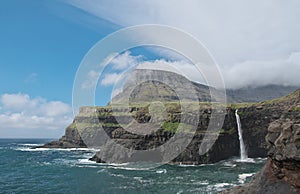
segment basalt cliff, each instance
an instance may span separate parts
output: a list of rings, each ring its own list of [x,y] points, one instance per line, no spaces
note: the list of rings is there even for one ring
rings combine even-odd
[[[256,175],[252,182],[244,186],[225,191],[225,193],[270,193],[287,191],[294,192],[299,192],[299,163],[300,156],[299,152],[300,98],[300,89],[284,97],[262,102],[250,103],[232,103],[227,105],[215,114],[224,116],[224,123],[218,127],[218,136],[212,147],[204,154],[199,154],[200,145],[206,141],[207,128],[212,116],[212,104],[215,99],[210,99],[208,87],[200,84],[183,85],[184,78],[169,74],[178,80],[173,84],[179,88],[175,91],[164,84],[166,80],[159,80],[162,76],[152,72],[151,76],[157,81],[148,81],[141,78],[132,82],[134,87],[127,83],[127,88],[113,99],[119,105],[115,106],[111,103],[104,107],[81,107],[72,124],[66,128],[65,135],[57,141],[51,142],[42,147],[59,147],[63,148],[76,147],[93,147],[102,149],[91,159],[97,162],[112,162],[116,163],[136,161],[135,150],[149,150],[154,149],[168,142],[182,128],[185,134],[189,136],[189,129],[195,127],[196,131],[187,147],[180,151],[179,155],[171,160],[170,163],[194,164],[212,163],[235,156],[239,156],[239,144],[235,112],[237,108],[243,127],[243,137],[249,157],[268,157],[267,163],[260,173]],[[186,99],[188,98],[190,111],[187,116],[182,113],[180,101],[177,93],[184,93],[184,87],[189,89],[196,87],[194,95],[187,94]],[[143,159],[155,161],[161,157],[154,153],[153,157]],[[124,99],[129,99],[129,107],[122,105]],[[153,100],[159,102],[156,106],[148,101]],[[125,154],[123,148],[132,151]],[[145,134],[137,133],[142,131],[149,132]],[[102,148],[99,142],[107,145]],[[235,98],[229,97],[231,102]],[[194,115],[196,109],[198,117]],[[160,111],[163,115],[159,116]]]
[[[251,182],[243,186],[236,187],[232,189],[224,191],[223,193],[264,193],[268,194],[279,193],[300,193],[300,90],[297,91],[284,98],[275,100],[271,103],[279,107],[284,111],[279,114],[277,119],[270,122],[267,127],[267,134],[265,138],[268,148],[268,159],[265,165],[261,171],[255,175]]]

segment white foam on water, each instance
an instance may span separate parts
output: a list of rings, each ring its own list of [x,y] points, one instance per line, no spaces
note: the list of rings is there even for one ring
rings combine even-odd
[[[108,172],[108,173],[110,176],[124,178],[124,179],[128,178],[128,177],[122,174],[116,174]]]
[[[75,167],[84,168],[98,168],[98,166],[86,165],[78,165]]]
[[[163,174],[167,173],[167,170],[166,169],[161,169],[163,170],[156,170],[157,175],[158,174],[160,174],[165,173]]]
[[[213,186],[217,188],[222,188],[226,186],[230,186],[232,184],[228,183],[218,183]]]
[[[228,161],[229,162],[224,162],[224,164],[223,165],[227,167],[236,167],[236,164],[233,163]]]
[[[92,148],[37,148],[21,147],[17,147],[19,148],[15,148],[15,150],[24,151],[32,152],[37,151],[37,152],[42,151],[88,151],[95,152],[100,151]]]
[[[121,166],[126,166],[130,164],[128,163],[107,163],[107,165],[112,166],[118,166],[116,167]]]
[[[191,184],[195,185],[209,185],[209,182],[207,181],[196,181]]]
[[[193,164],[180,164],[177,166],[184,167],[195,167],[197,165]]]
[[[210,185],[206,188],[209,190],[214,190],[221,191],[225,188],[223,187],[230,187],[237,186],[235,184],[227,183],[216,183],[218,184]]]
[[[24,144],[17,144],[23,146],[28,146],[32,147],[37,146],[41,146],[45,144],[34,144],[26,143]]]
[[[77,162],[78,160],[78,164],[99,164],[97,162],[89,160],[90,159],[84,158],[86,159],[78,159]]]
[[[47,148],[35,148],[21,147],[17,147],[19,148],[15,148],[15,150],[29,152],[46,151],[49,151],[51,149]]]
[[[150,183],[154,181],[152,180],[144,180],[143,177],[133,177],[133,179],[138,181],[143,184],[144,183]]]
[[[249,163],[256,163],[254,159],[252,158],[248,158],[244,159],[239,159],[235,160],[236,162]]]
[[[244,184],[242,183],[246,183],[245,182],[248,177],[252,177],[255,173],[242,173],[244,174],[240,174],[239,173],[238,178],[239,183]]]
[[[141,170],[148,170],[151,168],[135,168],[131,167],[117,166],[112,166],[110,165],[106,167],[113,169],[128,170],[138,171]]]
[[[103,173],[108,171],[105,169],[100,169],[102,170],[98,170],[97,173]]]

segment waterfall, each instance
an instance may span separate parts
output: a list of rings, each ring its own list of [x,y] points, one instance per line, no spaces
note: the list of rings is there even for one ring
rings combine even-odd
[[[247,161],[248,159],[247,153],[245,147],[242,135],[242,127],[239,115],[238,114],[238,110],[236,110],[235,113],[238,129],[238,133],[240,145],[240,160],[243,161]]]

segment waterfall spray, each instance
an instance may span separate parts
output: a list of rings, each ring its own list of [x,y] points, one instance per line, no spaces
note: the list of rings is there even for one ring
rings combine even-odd
[[[240,160],[243,161],[247,161],[248,158],[244,143],[242,135],[242,127],[239,115],[238,114],[238,110],[236,110],[235,113],[238,129],[238,133],[240,146]]]

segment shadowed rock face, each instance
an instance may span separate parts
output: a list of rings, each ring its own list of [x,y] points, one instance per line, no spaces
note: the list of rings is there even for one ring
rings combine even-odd
[[[88,147],[86,145],[81,138],[79,132],[78,134],[78,130],[71,125],[65,129],[65,135],[63,136],[57,141],[50,142],[42,146],[37,147],[39,148],[84,148]]]
[[[168,114],[166,121],[166,125],[159,125],[155,133],[144,136],[131,133],[125,130],[120,126],[120,122],[124,124],[128,118],[133,118],[139,123],[147,123],[152,121],[146,108],[140,107],[131,107],[130,112],[125,114],[121,109],[117,112],[112,113],[112,108],[82,107],[79,114],[75,118],[73,123],[66,129],[66,136],[56,142],[44,145],[47,147],[62,147],[62,148],[86,146],[82,141],[87,142],[86,136],[93,131],[97,131],[101,125],[104,129],[106,134],[121,145],[127,148],[131,148],[134,150],[144,150],[157,147],[163,144],[171,138],[175,132],[173,129],[180,120],[181,115],[173,104],[167,108]],[[224,123],[220,128],[220,133],[218,138],[212,148],[204,155],[199,155],[199,149],[210,119],[211,112],[210,105],[200,106],[200,117],[198,121],[189,116],[189,120],[184,121],[187,126],[198,122],[197,132],[188,147],[178,156],[172,162],[177,163],[192,164],[213,163],[234,156],[239,156],[239,145],[237,133],[237,126],[234,112],[236,108],[227,108]],[[256,115],[257,107],[241,108],[240,110],[242,123],[243,123],[244,139],[248,149],[249,157],[266,157],[267,153],[266,144],[264,140],[267,130],[264,126],[267,126],[269,121],[273,119],[270,112],[270,119],[266,119],[263,115],[268,112],[262,108],[260,114]],[[115,158],[115,162],[121,162],[123,158],[128,156],[122,156],[122,152],[119,148],[112,146],[107,146],[106,151],[98,154],[92,159],[98,162],[104,162],[102,157]],[[133,129],[138,130],[140,129],[132,125]],[[86,130],[90,133],[81,132]],[[257,122],[261,125],[256,126]]]
[[[223,193],[289,193],[300,193],[300,108],[300,89],[284,99],[278,100],[274,102],[281,106],[284,111],[278,119],[271,122],[268,126],[268,132],[265,139],[269,149],[267,162],[263,169],[257,174],[249,184],[224,191]]]

